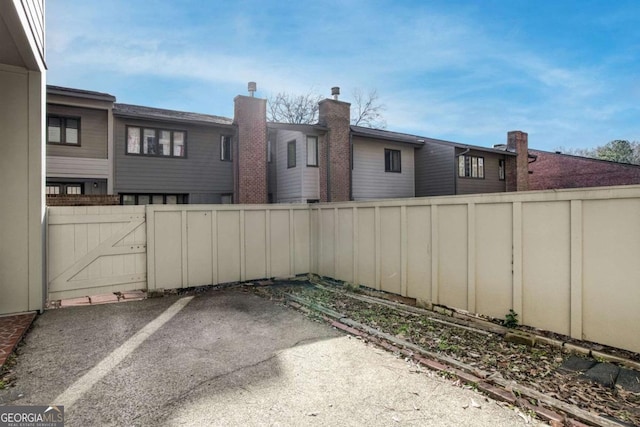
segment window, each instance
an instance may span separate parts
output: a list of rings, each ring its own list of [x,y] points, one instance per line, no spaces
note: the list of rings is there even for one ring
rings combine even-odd
[[[187,194],[121,194],[120,201],[122,205],[138,205],[161,204],[187,204]]]
[[[292,168],[296,166],[296,141],[294,140],[287,143],[287,166],[288,168]]]
[[[186,131],[180,131],[150,128],[132,127],[127,127],[127,137],[126,154],[139,154],[152,156],[173,157],[185,157]]]
[[[318,166],[318,140],[317,136],[307,136],[307,166]]]
[[[46,187],[46,195],[59,195],[63,194],[70,195],[80,195],[84,194],[84,184],[80,183],[47,182]]]
[[[480,157],[465,155],[460,155],[458,158],[458,173],[460,177],[479,178],[484,179],[484,158]]]
[[[83,194],[83,191],[82,184],[67,184],[66,187],[66,194],[71,195],[79,195]]]
[[[401,172],[401,154],[400,150],[385,149],[385,172]]]
[[[220,151],[220,159],[223,161],[232,161],[232,137],[227,135],[221,136]]]
[[[499,180],[505,180],[505,160],[503,159],[499,159]]]
[[[53,116],[47,116],[47,142],[53,144],[65,144],[80,146],[80,118]]]
[[[60,185],[47,185],[46,188],[46,194],[49,195],[56,195],[60,194]]]
[[[232,204],[233,202],[233,194],[222,194],[221,197],[221,204]]]
[[[271,140],[267,140],[267,162],[270,163],[272,162],[272,158],[271,149],[272,149],[271,144]]]

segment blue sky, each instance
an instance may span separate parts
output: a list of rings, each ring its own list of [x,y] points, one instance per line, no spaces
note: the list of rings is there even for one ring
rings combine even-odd
[[[530,147],[549,151],[561,147],[594,147],[616,139],[640,140],[640,4],[636,1],[543,0],[423,1],[286,1],[118,0],[48,0],[47,5],[47,83],[114,94],[119,102],[227,116],[233,116],[233,96],[246,93],[247,81],[256,81],[260,98],[281,92],[330,94],[331,86],[341,86],[341,100],[350,101],[354,89],[377,90],[385,109],[387,129],[482,146],[504,143],[509,129],[529,132]]]

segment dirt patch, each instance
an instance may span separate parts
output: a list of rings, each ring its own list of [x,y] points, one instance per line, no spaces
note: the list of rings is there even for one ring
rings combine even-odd
[[[358,300],[352,291],[342,288],[327,290],[316,287],[293,285],[252,287],[252,291],[269,299],[286,300],[286,294],[292,294],[340,313],[356,321],[415,344],[426,350],[451,357],[466,364],[491,373],[497,373],[504,378],[532,388],[549,396],[599,415],[607,416],[634,425],[640,425],[640,395],[617,388],[609,388],[581,379],[579,374],[561,373],[556,370],[569,355],[557,347],[539,343],[532,347],[507,341],[499,334],[448,323],[435,316],[422,315],[375,303]]]

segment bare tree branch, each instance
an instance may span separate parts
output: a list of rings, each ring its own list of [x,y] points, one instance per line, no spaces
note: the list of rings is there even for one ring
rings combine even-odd
[[[323,97],[313,94],[310,92],[304,95],[294,95],[286,93],[279,93],[268,98],[267,119],[272,122],[276,122],[296,124],[312,124],[317,122],[318,118],[318,104]]]
[[[352,112],[351,114],[352,118],[351,121],[352,125],[374,128],[382,129],[386,128],[386,122],[382,114],[386,107],[382,104],[379,103],[379,97],[376,90],[371,90],[366,96],[361,89],[355,89],[352,94],[353,96],[353,102],[351,108]]]

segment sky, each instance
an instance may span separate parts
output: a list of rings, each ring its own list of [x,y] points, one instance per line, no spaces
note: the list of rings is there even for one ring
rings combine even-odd
[[[325,1],[217,0],[50,0],[46,2],[48,84],[111,93],[118,102],[233,117],[233,97],[247,94],[247,81],[257,81],[257,97],[267,98],[281,92],[292,94],[315,94],[330,97],[330,87],[341,87],[341,100],[351,102],[354,91],[377,91],[388,130],[488,147],[506,142],[507,131],[521,130],[529,134],[529,147],[544,150],[596,147],[615,139],[640,140],[640,3],[635,0],[486,0],[478,1],[329,0]]]

